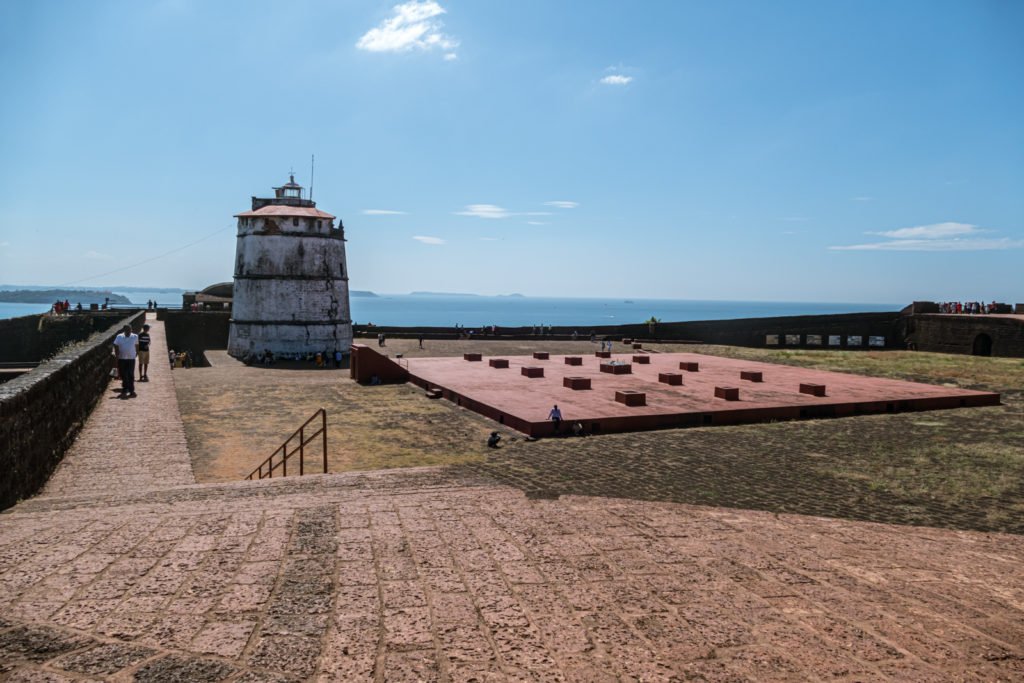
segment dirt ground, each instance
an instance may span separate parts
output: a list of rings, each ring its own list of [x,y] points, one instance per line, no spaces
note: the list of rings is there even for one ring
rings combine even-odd
[[[329,470],[333,472],[435,464],[445,464],[519,488],[538,498],[574,494],[690,503],[906,524],[1024,533],[1024,361],[909,352],[791,351],[696,345],[645,345],[645,351],[685,351],[1001,392],[1002,406],[759,424],[532,440],[442,400],[430,400],[410,385],[360,386],[350,381],[346,370],[315,370],[304,364],[283,364],[269,369],[244,367],[220,351],[209,354],[214,367],[174,371],[175,386],[198,481],[219,481],[243,478],[320,406],[327,407]],[[421,351],[414,340],[390,339],[385,350],[408,357],[454,355],[474,350],[490,355],[520,355],[543,349],[558,354],[592,352],[596,346],[586,341],[429,341]],[[483,441],[494,428],[505,434],[502,449],[489,451]],[[308,471],[320,472],[318,439],[309,444],[315,455]]]

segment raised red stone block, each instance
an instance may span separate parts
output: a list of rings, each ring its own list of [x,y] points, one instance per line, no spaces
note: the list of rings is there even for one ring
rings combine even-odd
[[[642,406],[646,405],[646,394],[643,392],[626,390],[622,391],[616,391],[615,396],[615,401],[628,406]]]
[[[632,343],[632,348],[635,349],[640,349],[642,348],[642,344],[637,342],[633,342],[635,343]]]
[[[489,360],[489,366],[496,368],[509,368],[509,359],[493,358]]]
[[[731,401],[739,401],[739,389],[735,387],[727,387],[715,386],[715,397]]]
[[[600,366],[600,371],[605,373],[616,374],[631,374],[631,364],[621,363],[602,363]]]
[[[682,374],[678,373],[659,373],[659,382],[671,385],[682,385]]]
[[[826,385],[811,383],[800,383],[799,388],[800,393],[808,394],[813,396],[822,397],[826,396]]]
[[[699,363],[691,361],[684,361],[679,363],[679,369],[684,370],[690,372],[699,372]]]
[[[639,364],[650,364],[650,356],[644,355],[632,355],[632,362]]]
[[[544,377],[544,368],[540,367],[532,366],[525,366],[521,368],[521,374],[527,377],[532,378],[539,378]]]
[[[753,371],[745,370],[740,372],[740,379],[744,380],[748,380],[752,382],[763,382],[763,373],[760,371]]]
[[[549,352],[533,352],[533,358],[541,360],[549,360]]]
[[[600,358],[611,358],[611,352],[607,351],[598,351],[596,352],[595,353],[595,357]]]
[[[563,386],[575,390],[587,390],[591,389],[591,379],[587,377],[563,377]]]
[[[482,354],[478,353],[464,353],[463,357],[465,361],[482,361]]]
[[[565,364],[573,366],[581,366],[583,361],[582,357],[574,356],[568,356],[564,358]]]

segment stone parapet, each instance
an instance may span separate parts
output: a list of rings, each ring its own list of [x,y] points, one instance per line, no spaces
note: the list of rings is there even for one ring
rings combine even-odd
[[[4,509],[33,494],[41,488],[61,460],[110,381],[112,339],[126,321],[138,332],[146,315],[140,312],[125,318],[111,320],[111,325],[104,331],[95,333],[82,343],[46,361],[33,370],[0,386],[0,463],[0,509]]]

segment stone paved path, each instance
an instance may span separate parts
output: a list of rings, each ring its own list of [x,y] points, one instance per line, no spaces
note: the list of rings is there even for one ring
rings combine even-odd
[[[148,370],[149,382],[136,382],[137,399],[118,399],[119,380],[112,381],[108,391],[87,421],[79,437],[41,493],[43,497],[84,496],[127,491],[163,488],[195,482],[170,370],[163,323],[151,318],[151,363]]]
[[[22,503],[0,516],[0,681],[130,680],[147,681],[440,681],[885,680],[1024,680],[1024,536],[909,527],[668,503],[567,496],[554,500],[528,500],[518,489],[459,477],[452,469],[428,468],[197,485],[179,470],[183,454],[173,423],[173,393],[160,394],[160,369],[154,364],[153,380],[135,401],[104,401],[47,494]],[[126,419],[165,431],[123,438],[121,460],[103,456],[100,444]],[[61,483],[75,467],[82,484]]]

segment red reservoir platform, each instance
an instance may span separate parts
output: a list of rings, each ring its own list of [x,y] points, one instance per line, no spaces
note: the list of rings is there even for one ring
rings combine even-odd
[[[449,400],[532,437],[553,435],[553,424],[546,418],[553,404],[559,405],[566,426],[580,421],[586,433],[609,433],[659,428],[748,423],[779,419],[795,419],[994,405],[999,405],[1000,394],[687,353],[644,355],[650,362],[636,363],[634,354],[611,354],[610,358],[571,356],[570,365],[563,356],[509,356],[494,365],[460,357],[409,358],[402,361],[410,381]]]

